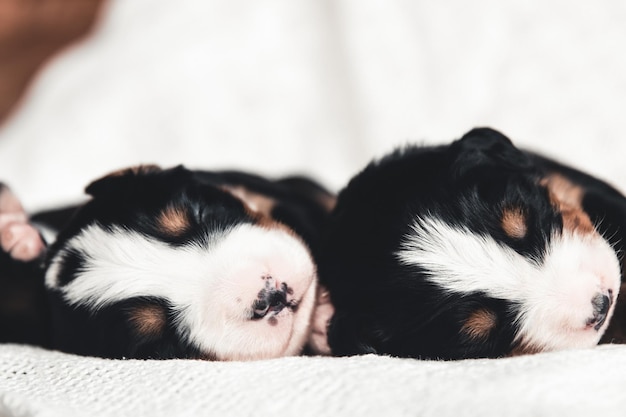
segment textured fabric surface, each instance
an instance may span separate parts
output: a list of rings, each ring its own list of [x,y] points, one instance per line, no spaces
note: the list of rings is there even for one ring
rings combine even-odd
[[[27,347],[7,345],[0,348],[0,416],[52,416],[56,417],[91,416],[131,417],[146,416],[258,416],[269,415],[326,416],[342,415],[375,416],[509,416],[623,416],[626,405],[626,346],[605,346],[590,350],[569,351],[495,360],[470,360],[455,362],[422,361],[372,356],[340,358],[297,357],[247,363],[231,362],[107,360],[79,357]]]

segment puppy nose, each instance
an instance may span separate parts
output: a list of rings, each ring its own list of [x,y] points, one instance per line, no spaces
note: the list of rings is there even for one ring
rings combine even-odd
[[[612,292],[610,289],[608,295],[599,293],[594,296],[592,300],[592,305],[594,309],[593,317],[587,321],[587,325],[593,325],[595,330],[599,330],[606,320],[608,312],[612,303]]]
[[[276,314],[284,309],[287,305],[287,301],[284,293],[280,291],[272,291],[265,294],[254,302],[253,309],[253,319],[258,319],[262,318],[271,313]]]

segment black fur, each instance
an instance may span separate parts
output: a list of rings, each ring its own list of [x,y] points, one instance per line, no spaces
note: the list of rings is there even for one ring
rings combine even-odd
[[[45,346],[49,345],[51,336],[50,331],[49,313],[46,295],[43,284],[43,260],[39,259],[29,262],[22,262],[12,259],[9,254],[0,251],[0,343],[24,343]]]
[[[329,289],[335,312],[328,329],[329,344],[334,355],[347,355],[369,353],[388,354],[402,357],[454,359],[480,357],[497,357],[510,354],[518,348],[513,340],[517,330],[514,318],[519,306],[504,300],[490,298],[481,293],[457,294],[446,293],[427,281],[419,268],[401,264],[394,255],[413,220],[420,214],[433,213],[450,225],[462,226],[477,235],[488,235],[526,257],[541,262],[552,234],[563,229],[563,219],[551,202],[547,190],[538,183],[547,174],[557,172],[586,189],[584,207],[594,221],[602,220],[602,231],[620,253],[626,215],[626,199],[610,186],[590,176],[547,159],[518,149],[502,133],[481,127],[472,131],[450,145],[429,147],[406,147],[370,164],[339,193],[337,204],[323,236],[319,269],[321,282]],[[484,340],[474,340],[461,330],[470,313],[480,307],[487,307],[498,315],[495,327]],[[522,239],[514,239],[504,233],[500,224],[503,208],[523,207],[528,218],[528,232]]]
[[[5,315],[0,316],[5,341],[27,342],[78,354],[117,358],[195,358],[212,359],[209,353],[200,351],[186,340],[185,333],[179,328],[168,300],[152,297],[136,297],[109,305],[92,314],[83,307],[69,306],[57,290],[48,288],[47,301],[44,294],[43,276],[51,261],[65,246],[67,241],[93,223],[107,228],[118,227],[137,232],[174,246],[192,244],[205,245],[206,231],[224,230],[241,223],[255,223],[257,219],[238,198],[223,189],[224,186],[242,186],[249,190],[272,198],[276,203],[270,216],[289,227],[307,243],[313,253],[317,251],[320,230],[328,212],[317,199],[334,198],[328,191],[307,178],[295,177],[274,181],[242,172],[224,172],[192,171],[181,166],[164,170],[152,168],[129,169],[93,182],[86,189],[92,198],[84,205],[35,214],[32,219],[38,223],[60,231],[56,240],[48,249],[45,263],[39,262],[23,266],[2,252],[0,260],[0,270],[2,279],[23,279],[27,274],[29,282],[34,282],[38,303],[35,310],[38,323],[36,328],[25,318],[16,320],[14,326]],[[192,225],[179,234],[166,233],[158,223],[158,214],[171,204],[184,208]],[[139,332],[133,322],[131,313],[143,308],[150,308],[162,313],[164,323],[157,332]],[[61,288],[72,281],[80,271],[84,262],[81,254],[69,251],[63,258],[58,279]],[[19,329],[32,329],[33,336],[20,337]],[[287,308],[297,308],[285,300],[283,304]],[[16,328],[11,333],[3,328],[10,325]],[[22,272],[28,267],[28,273]]]

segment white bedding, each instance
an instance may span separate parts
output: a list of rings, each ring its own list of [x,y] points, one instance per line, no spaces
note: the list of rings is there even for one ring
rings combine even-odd
[[[606,346],[592,350],[571,351],[495,360],[473,360],[454,362],[419,361],[378,356],[366,356],[346,358],[319,358],[297,357],[246,363],[183,361],[127,361],[77,357],[60,353],[10,345],[0,348],[0,374],[2,378],[2,390],[0,394],[0,415],[61,417],[94,416],[136,417],[141,416],[333,416],[337,415],[356,416],[508,416],[623,416],[626,405],[626,346]]]
[[[626,191],[626,171],[622,163],[626,143],[621,136],[626,132],[626,3],[621,0],[590,2],[582,0],[470,1],[335,0],[329,2],[277,0],[112,0],[93,36],[58,55],[41,73],[14,118],[0,130],[0,179],[12,185],[30,210],[78,200],[87,181],[122,166],[143,162],[206,168],[239,168],[272,175],[296,172],[309,173],[336,190],[367,161],[405,142],[438,143],[456,138],[475,125],[495,126],[513,138],[517,144],[545,152],[603,177]],[[614,346],[509,359],[453,362],[424,362],[370,356],[351,358],[289,358],[253,363],[207,363],[191,361],[110,361],[77,357],[20,346],[0,346],[0,416],[67,416],[278,415],[470,415],[481,416],[552,415],[624,415],[626,407],[626,347]]]

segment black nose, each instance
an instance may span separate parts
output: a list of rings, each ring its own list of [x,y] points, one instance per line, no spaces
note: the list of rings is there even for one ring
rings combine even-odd
[[[608,312],[612,303],[612,291],[609,291],[608,295],[597,293],[592,300],[592,304],[594,309],[593,317],[588,321],[588,325],[593,325],[595,330],[599,330],[606,320]]]
[[[261,291],[258,298],[253,304],[253,319],[260,319],[271,313],[276,314],[281,311],[287,306],[287,302],[285,293],[281,291]]]

